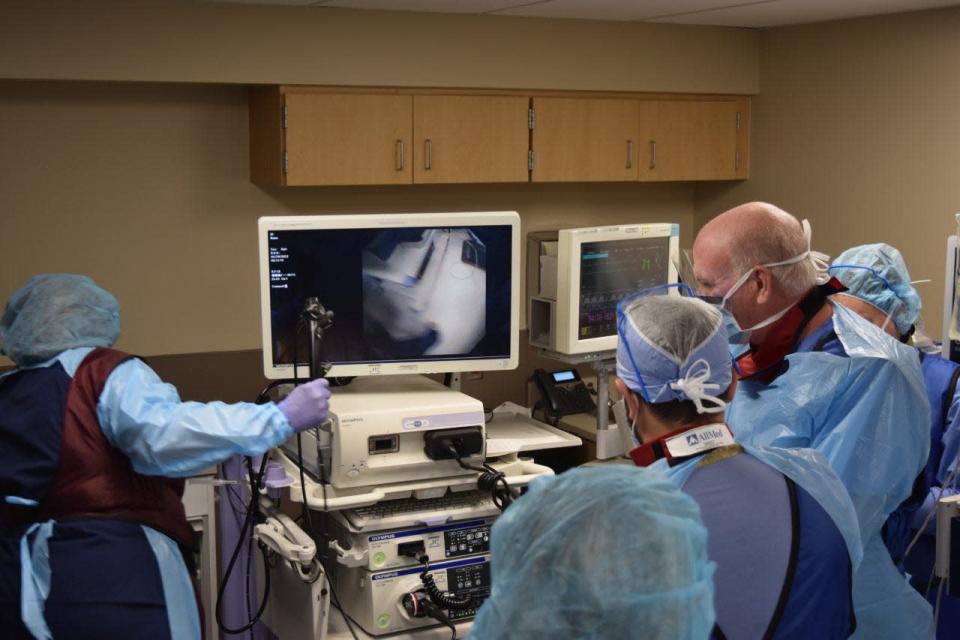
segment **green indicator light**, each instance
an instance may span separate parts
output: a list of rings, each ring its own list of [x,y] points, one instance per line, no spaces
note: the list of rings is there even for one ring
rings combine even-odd
[[[376,622],[378,627],[382,629],[386,629],[390,625],[391,619],[388,614],[383,614],[378,617]]]
[[[386,557],[384,552],[377,552],[373,557],[373,561],[375,566],[380,566],[385,563]]]

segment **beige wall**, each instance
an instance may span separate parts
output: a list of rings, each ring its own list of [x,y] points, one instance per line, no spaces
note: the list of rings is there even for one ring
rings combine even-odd
[[[241,87],[200,85],[38,82],[0,82],[0,210],[4,211],[0,247],[5,266],[0,272],[0,300],[34,273],[53,271],[88,273],[119,297],[123,315],[122,348],[144,355],[254,349],[260,346],[256,222],[257,216],[297,213],[516,209],[521,213],[523,232],[538,229],[636,221],[675,221],[688,233],[693,221],[692,188],[688,185],[597,184],[548,185],[487,185],[262,189],[248,182],[246,90]]]
[[[955,231],[952,213],[960,211],[960,75],[960,8],[762,31],[761,40],[760,94],[753,101],[752,172],[750,181],[737,184],[698,185],[696,192],[697,224],[736,204],[754,199],[769,200],[802,217],[808,217],[814,226],[814,247],[835,255],[851,245],[883,241],[903,250],[914,279],[932,278],[932,284],[917,285],[925,304],[924,317],[930,334],[940,336],[946,235]]]
[[[611,22],[261,6],[176,0],[35,0],[0,3],[0,78],[294,84],[377,85],[705,92],[751,94],[757,90],[757,34],[753,30]]]
[[[0,3],[0,256],[0,300],[33,274],[52,271],[85,272],[116,294],[122,305],[123,331],[119,347],[145,356],[169,355],[154,362],[192,390],[188,397],[236,396],[233,382],[210,384],[210,371],[254,361],[260,343],[255,222],[259,215],[295,213],[517,209],[521,212],[524,230],[636,221],[674,221],[688,234],[693,222],[692,186],[627,184],[418,186],[370,188],[307,188],[267,191],[249,183],[246,85],[265,83],[696,92],[750,94],[758,88],[758,34],[750,30],[478,16],[346,11],[166,0],[37,1]],[[259,382],[256,375],[244,378],[244,393]]]

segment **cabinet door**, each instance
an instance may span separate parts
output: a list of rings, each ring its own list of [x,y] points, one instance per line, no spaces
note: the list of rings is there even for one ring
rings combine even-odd
[[[529,99],[525,97],[420,95],[414,97],[414,133],[415,183],[487,183],[528,181],[527,154],[529,141],[528,114]]]
[[[583,181],[634,181],[638,179],[637,157],[638,124],[639,118],[638,101],[629,99],[534,98],[535,125],[532,137],[533,159],[532,182]]]
[[[640,124],[642,147],[640,181],[721,180],[746,177],[746,154],[738,146],[740,135],[739,127],[745,127],[747,122],[741,112],[741,102],[734,100],[687,100],[683,101],[640,101]]]
[[[411,136],[412,96],[397,95],[301,93],[287,91],[285,95],[286,115],[286,185],[345,185],[410,184],[412,180]]]

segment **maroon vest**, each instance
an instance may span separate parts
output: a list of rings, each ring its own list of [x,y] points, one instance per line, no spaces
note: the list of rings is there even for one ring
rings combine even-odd
[[[136,472],[125,454],[109,443],[102,430],[97,415],[96,408],[107,379],[114,368],[132,356],[112,349],[95,348],[83,361],[74,375],[67,398],[58,471],[51,489],[40,505],[39,519],[111,518],[144,524],[165,534],[187,549],[194,547],[192,530],[186,519],[182,499],[184,480],[142,475]]]

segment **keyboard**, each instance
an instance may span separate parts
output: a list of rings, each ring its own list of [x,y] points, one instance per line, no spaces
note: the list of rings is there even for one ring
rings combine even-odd
[[[499,509],[495,506],[489,493],[478,491],[467,491],[463,492],[450,492],[442,497],[421,499],[411,498],[385,501],[369,506],[346,510],[341,512],[348,522],[359,531],[384,530],[419,525],[433,526],[452,521],[474,518],[481,518],[499,514]]]

